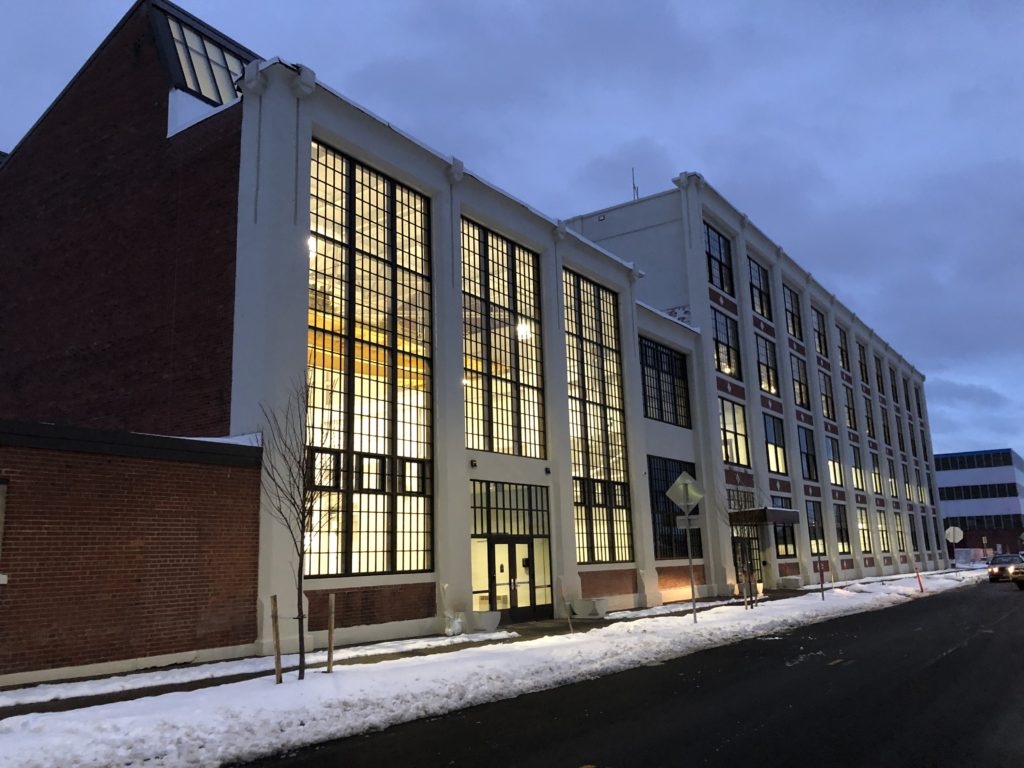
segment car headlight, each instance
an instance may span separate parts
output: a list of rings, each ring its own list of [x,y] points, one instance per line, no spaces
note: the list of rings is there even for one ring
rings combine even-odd
[[[1008,574],[1012,574],[1015,570],[1015,566],[1013,565],[1009,565],[1006,570]]]
[[[997,570],[993,567],[989,567],[988,570],[989,573],[995,573],[996,571]]]

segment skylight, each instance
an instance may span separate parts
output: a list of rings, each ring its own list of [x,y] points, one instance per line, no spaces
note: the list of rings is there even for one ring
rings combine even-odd
[[[240,50],[233,51],[182,20],[166,14],[166,20],[180,67],[180,87],[218,106],[234,100],[237,95],[233,80],[241,75],[244,65],[251,57],[243,57]]]

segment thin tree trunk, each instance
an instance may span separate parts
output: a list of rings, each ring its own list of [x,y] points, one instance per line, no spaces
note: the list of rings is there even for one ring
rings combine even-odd
[[[299,665],[298,680],[304,679],[305,669],[305,650],[304,627],[303,596],[303,580],[304,564],[303,559],[300,555],[297,576],[297,616],[299,636],[298,635],[299,649]]]

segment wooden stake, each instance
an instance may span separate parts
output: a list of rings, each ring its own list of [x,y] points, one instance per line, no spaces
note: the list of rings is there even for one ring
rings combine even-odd
[[[333,670],[334,633],[335,623],[335,595],[333,592],[329,594],[328,603],[329,614],[328,633],[327,665],[326,670],[330,674]]]
[[[280,685],[283,681],[282,675],[281,654],[278,613],[277,598],[276,594],[271,596],[271,613],[275,660],[275,683]]]

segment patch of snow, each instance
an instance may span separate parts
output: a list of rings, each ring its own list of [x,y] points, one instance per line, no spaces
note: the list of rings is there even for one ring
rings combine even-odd
[[[689,616],[660,616],[620,622],[586,632],[507,644],[478,646],[448,653],[340,667],[332,674],[313,672],[301,683],[292,672],[280,687],[270,677],[64,712],[34,714],[0,720],[0,765],[30,768],[52,765],[53,755],[72,757],[75,766],[215,766],[232,760],[240,761],[379,729],[401,723],[647,665],[748,638],[776,636],[800,626],[858,612],[884,608],[978,581],[974,574],[924,575],[925,593],[918,592],[916,577],[858,584],[858,589],[840,588],[793,598],[767,601],[752,611],[728,604],[701,612],[695,625]]]

